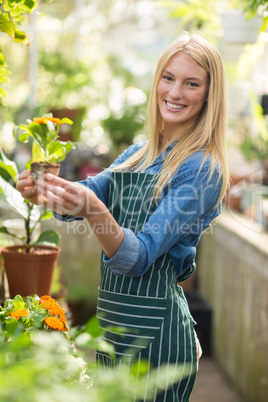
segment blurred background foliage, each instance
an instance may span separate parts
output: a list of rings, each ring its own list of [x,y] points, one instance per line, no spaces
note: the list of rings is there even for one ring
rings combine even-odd
[[[15,25],[14,32],[0,22],[2,32],[1,37],[0,69],[1,99],[0,117],[2,134],[0,144],[9,153],[13,153],[17,145],[10,135],[12,125],[22,123],[25,119],[52,111],[61,117],[65,114],[74,119],[74,125],[71,133],[60,133],[66,137],[71,136],[73,140],[78,141],[86,147],[95,148],[102,144],[107,145],[98,148],[97,154],[111,151],[117,153],[134,141],[146,139],[144,131],[145,108],[157,59],[167,44],[185,30],[190,32],[197,31],[215,44],[222,35],[221,30],[220,14],[227,8],[243,8],[251,17],[261,6],[264,19],[266,19],[267,1],[228,0],[217,2],[213,0],[189,0],[185,1],[163,0],[56,0],[23,0],[19,1],[3,0],[1,16]],[[233,63],[227,62],[227,71],[235,72]]]

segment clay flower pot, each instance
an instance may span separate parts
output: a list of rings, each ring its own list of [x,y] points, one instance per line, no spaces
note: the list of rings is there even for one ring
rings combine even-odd
[[[10,298],[14,298],[18,294],[24,297],[36,294],[40,297],[44,295],[50,295],[54,271],[60,254],[61,249],[59,247],[45,246],[38,245],[32,248],[30,253],[27,254],[24,247],[19,245],[2,248],[2,255],[4,262],[4,266],[9,287]]]

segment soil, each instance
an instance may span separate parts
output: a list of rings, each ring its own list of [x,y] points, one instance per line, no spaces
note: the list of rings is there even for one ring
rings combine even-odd
[[[31,163],[31,174],[34,181],[40,179],[42,179],[44,174],[47,173],[51,173],[58,176],[60,168],[60,164],[56,163],[38,162],[33,162],[35,163]]]
[[[32,246],[29,253],[26,253],[26,248],[23,246],[19,248],[14,248],[14,249],[9,247],[8,250],[9,253],[16,254],[24,254],[24,255],[28,254],[43,255],[47,255],[55,252],[55,249],[49,249],[48,246]]]

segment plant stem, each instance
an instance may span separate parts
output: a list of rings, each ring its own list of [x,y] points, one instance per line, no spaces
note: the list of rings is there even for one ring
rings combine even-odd
[[[31,245],[30,247],[31,239],[30,221],[31,213],[33,208],[33,204],[31,203],[30,203],[26,205],[28,205],[28,215],[26,219],[25,220],[26,237],[26,241],[25,245],[26,249],[26,253],[29,253],[30,251]]]

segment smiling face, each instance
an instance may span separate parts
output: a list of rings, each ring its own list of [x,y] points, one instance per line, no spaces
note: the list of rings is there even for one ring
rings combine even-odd
[[[209,80],[207,72],[198,63],[185,53],[181,52],[174,55],[167,63],[161,75],[157,88],[157,102],[160,113],[164,122],[164,142],[173,140],[180,137],[185,134],[190,127],[195,123],[207,99],[209,84]]]

